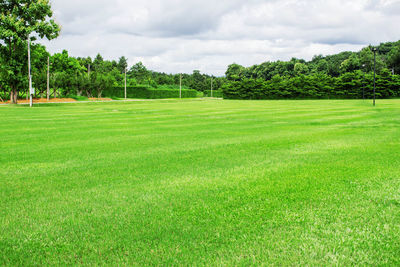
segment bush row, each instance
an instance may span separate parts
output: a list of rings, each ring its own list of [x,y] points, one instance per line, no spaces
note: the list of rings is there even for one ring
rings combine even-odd
[[[289,77],[277,75],[270,80],[254,79],[244,79],[237,81],[230,81],[222,86],[223,95],[225,99],[329,99],[356,99],[367,98],[371,98],[373,94],[373,73],[364,74],[360,71],[346,73],[338,77],[332,77],[328,75],[319,73],[308,75],[301,75],[293,77]],[[400,97],[400,75],[393,75],[388,71],[384,71],[376,76],[376,98],[393,98]]]
[[[180,89],[155,89],[150,87],[142,86],[136,86],[134,87],[127,87],[127,98],[152,99],[175,98],[179,98],[180,94]],[[124,98],[125,96],[124,87],[115,87],[103,91],[101,96],[107,97],[111,97]],[[197,91],[190,89],[182,89],[182,98],[197,98]]]
[[[212,97],[221,98],[223,97],[223,93],[222,90],[213,90],[212,95]],[[211,90],[207,90],[205,91],[204,92],[204,97],[211,97]]]

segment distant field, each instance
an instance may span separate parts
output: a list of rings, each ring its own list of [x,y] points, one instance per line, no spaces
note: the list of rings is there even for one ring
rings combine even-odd
[[[400,100],[379,100],[377,108],[373,108],[370,101],[266,101],[173,100],[169,101],[40,105],[31,109],[25,106],[0,106],[0,265],[66,264],[145,265],[247,265],[253,264],[280,265],[400,265]]]

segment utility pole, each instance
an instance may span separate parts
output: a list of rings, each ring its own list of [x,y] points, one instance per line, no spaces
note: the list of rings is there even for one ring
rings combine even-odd
[[[125,100],[127,100],[127,69],[125,66],[125,83],[124,92]]]
[[[182,97],[182,74],[180,74],[180,100]]]
[[[48,56],[48,60],[47,73],[47,101],[49,101],[50,93],[49,83],[50,73],[49,69],[50,65],[49,58]]]
[[[33,103],[33,98],[32,100],[33,95],[32,86],[31,69],[31,65],[30,50],[30,37],[28,34],[28,71],[29,81],[29,85],[30,107],[32,107]]]

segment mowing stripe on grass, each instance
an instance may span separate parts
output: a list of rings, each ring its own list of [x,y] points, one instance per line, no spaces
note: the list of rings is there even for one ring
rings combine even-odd
[[[400,100],[381,100],[375,109],[368,101],[346,100],[296,101],[225,101],[171,100],[165,101],[42,105],[34,108],[6,106],[0,107],[0,264],[13,265],[60,264],[199,265],[240,265],[259,264],[282,265],[396,265],[400,264],[400,119]]]

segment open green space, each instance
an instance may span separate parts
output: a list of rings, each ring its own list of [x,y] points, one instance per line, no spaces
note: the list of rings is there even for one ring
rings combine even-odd
[[[280,265],[400,265],[400,100],[380,100],[374,109],[370,101],[356,100],[282,101],[158,100],[156,101],[41,105],[30,108],[26,106],[0,106],[0,265],[73,265],[77,264],[132,265],[249,265],[253,264]]]

